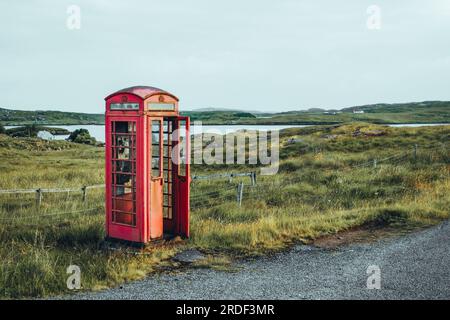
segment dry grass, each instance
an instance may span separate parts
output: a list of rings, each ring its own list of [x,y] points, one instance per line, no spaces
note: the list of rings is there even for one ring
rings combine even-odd
[[[428,226],[449,217],[450,170],[447,144],[450,132],[448,127],[394,129],[362,124],[352,124],[336,127],[318,127],[284,130],[281,135],[282,142],[280,172],[272,177],[259,177],[256,187],[245,186],[242,208],[235,203],[235,180],[232,185],[225,181],[201,181],[194,184],[192,190],[192,238],[183,246],[171,244],[155,247],[143,255],[134,255],[122,250],[109,251],[102,247],[104,232],[103,190],[91,190],[85,203],[81,202],[81,194],[45,194],[41,208],[36,209],[34,195],[0,195],[0,292],[2,298],[33,297],[66,293],[67,265],[74,264],[81,266],[83,289],[96,290],[143,277],[168,260],[180,248],[188,246],[201,249],[210,254],[196,267],[230,268],[227,254],[256,255],[283,248],[297,241],[306,241],[368,223],[397,227]],[[12,139],[0,134],[0,189],[23,188],[74,187],[103,183],[103,149],[64,142],[47,143],[31,139]],[[220,165],[209,167],[195,165],[193,169],[195,174],[216,171],[255,170],[245,166],[233,167]],[[408,156],[380,162],[377,167],[356,165],[374,158],[381,159],[404,152]],[[414,162],[411,148],[414,143],[420,144],[418,155]],[[385,130],[383,136],[368,136],[375,130]],[[287,142],[290,136],[302,140],[292,144]]]

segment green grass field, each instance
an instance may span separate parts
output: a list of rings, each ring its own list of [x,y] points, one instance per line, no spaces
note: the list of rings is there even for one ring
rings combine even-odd
[[[104,197],[102,189],[90,190],[86,202],[82,202],[81,193],[44,194],[41,206],[37,208],[34,194],[14,195],[0,193],[0,298],[40,297],[70,292],[66,287],[66,269],[71,263],[80,266],[83,290],[94,290],[141,278],[163,266],[177,266],[169,258],[178,250],[187,247],[195,247],[210,255],[199,267],[220,266],[234,256],[258,255],[284,248],[297,241],[308,242],[315,238],[367,224],[403,228],[411,228],[429,226],[449,217],[450,199],[450,157],[448,143],[450,136],[450,127],[392,128],[362,123],[353,123],[336,126],[322,126],[286,129],[280,133],[280,172],[274,176],[258,176],[257,186],[248,186],[248,178],[234,179],[231,184],[226,180],[196,181],[192,187],[191,239],[184,242],[171,242],[146,249],[145,254],[136,255],[124,250],[106,250],[102,245],[104,234]],[[35,139],[10,137],[0,134],[0,189],[63,188],[104,183],[104,152],[102,148],[59,141],[47,142]],[[219,172],[244,172],[256,170],[255,166],[193,165],[193,174],[203,175]],[[246,182],[241,208],[236,203],[236,184],[239,180]],[[416,158],[413,152],[414,144],[418,145]],[[372,165],[377,158],[377,166]]]

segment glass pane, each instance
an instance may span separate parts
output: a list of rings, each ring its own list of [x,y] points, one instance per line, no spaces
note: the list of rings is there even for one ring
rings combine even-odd
[[[124,135],[116,134],[115,145],[119,147],[130,147],[131,145],[131,140],[130,136],[126,135]]]
[[[171,175],[169,171],[166,170],[165,169],[163,174],[164,176],[164,181],[168,182],[172,182],[168,180],[171,178]]]
[[[153,132],[152,135],[152,144],[157,145],[159,144],[160,136],[159,131],[157,132]]]
[[[117,185],[113,186],[113,195],[114,197],[119,196],[124,196],[122,195],[133,193],[133,189],[134,190],[131,186],[120,185]]]
[[[116,172],[131,173],[133,168],[133,163],[130,161],[113,161],[113,167],[115,163],[115,165],[114,169]]]
[[[110,110],[138,110],[139,108],[139,103],[111,103],[110,106]]]
[[[169,120],[164,120],[163,123],[163,130],[165,133],[170,132],[171,121]]]
[[[169,183],[164,183],[163,193],[170,194],[171,194],[171,184]]]
[[[165,110],[169,111],[170,110],[174,110],[175,108],[175,104],[171,103],[148,103],[147,105],[148,109],[153,110]]]
[[[157,120],[152,120],[152,144],[151,148],[152,148],[151,152],[152,156],[151,164],[152,168],[152,177],[160,177],[161,175],[160,160],[161,160],[160,153],[161,143],[160,138],[161,122]]]
[[[135,214],[128,213],[122,212],[113,212],[113,221],[117,223],[135,226],[136,224],[136,218]]]
[[[129,122],[121,121],[117,122],[115,122],[115,128],[114,132],[117,134],[118,133],[128,133],[129,131],[129,127],[132,125]]]
[[[153,177],[157,177],[161,176],[159,174],[159,166],[160,162],[158,157],[154,158],[152,158],[152,169],[156,170],[155,171],[154,175],[153,173],[152,175]]]
[[[179,123],[180,137],[179,145],[180,144],[179,148],[180,152],[179,155],[180,159],[179,164],[179,173],[177,173],[181,176],[185,176],[186,174],[186,154],[187,150],[185,132],[186,134],[186,121],[182,119]]]
[[[154,158],[158,158],[159,161],[160,153],[160,149],[158,144],[154,145],[152,145],[152,157]]]
[[[112,135],[113,147],[112,152],[113,158],[112,163],[113,177],[112,193],[113,197],[112,202],[112,211],[113,222],[123,224],[134,226],[136,225],[136,178],[135,180],[136,168],[135,162],[136,156],[135,142],[136,126],[136,121],[119,121],[112,123]]]
[[[164,193],[163,199],[164,203],[163,201],[164,206],[172,206],[172,199],[171,195],[165,194]]]
[[[112,153],[113,159],[117,159],[122,160],[122,159],[126,160],[130,160],[135,159],[136,155],[135,149],[119,147],[115,147],[117,148],[113,148],[113,152]]]
[[[130,174],[124,174],[120,173],[115,175],[115,184],[118,185],[130,187],[133,187],[133,181],[132,177],[134,177]]]
[[[163,218],[169,218],[170,214],[169,216],[169,209],[168,207],[164,207],[163,210]]]

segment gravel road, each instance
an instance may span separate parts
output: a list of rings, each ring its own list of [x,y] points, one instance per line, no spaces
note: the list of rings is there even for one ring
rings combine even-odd
[[[68,297],[75,299],[293,299],[450,299],[450,225],[447,221],[441,225],[404,236],[384,239],[374,243],[354,244],[334,249],[323,249],[307,246],[297,246],[288,251],[268,257],[237,263],[238,272],[225,272],[206,269],[190,269],[177,274],[163,274],[151,276],[142,280],[126,284],[121,287],[94,293],[83,293]],[[367,289],[367,267],[375,264],[381,269],[381,289]]]

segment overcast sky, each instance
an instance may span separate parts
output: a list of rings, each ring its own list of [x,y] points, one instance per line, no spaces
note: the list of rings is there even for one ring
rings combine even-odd
[[[373,0],[309,1],[279,0],[191,0],[150,0],[85,0],[60,1],[31,0],[27,1],[1,1],[0,6],[0,107],[29,110],[44,109],[84,112],[103,112],[105,95],[122,88],[139,84],[160,87],[180,97],[182,110],[205,107],[222,107],[275,112],[313,107],[334,108],[381,102],[402,102],[432,100],[450,100],[450,0]],[[69,5],[78,5],[81,10],[81,28],[72,30],[67,27]],[[373,14],[366,11],[371,4],[381,8],[381,29],[369,29],[366,22]]]

